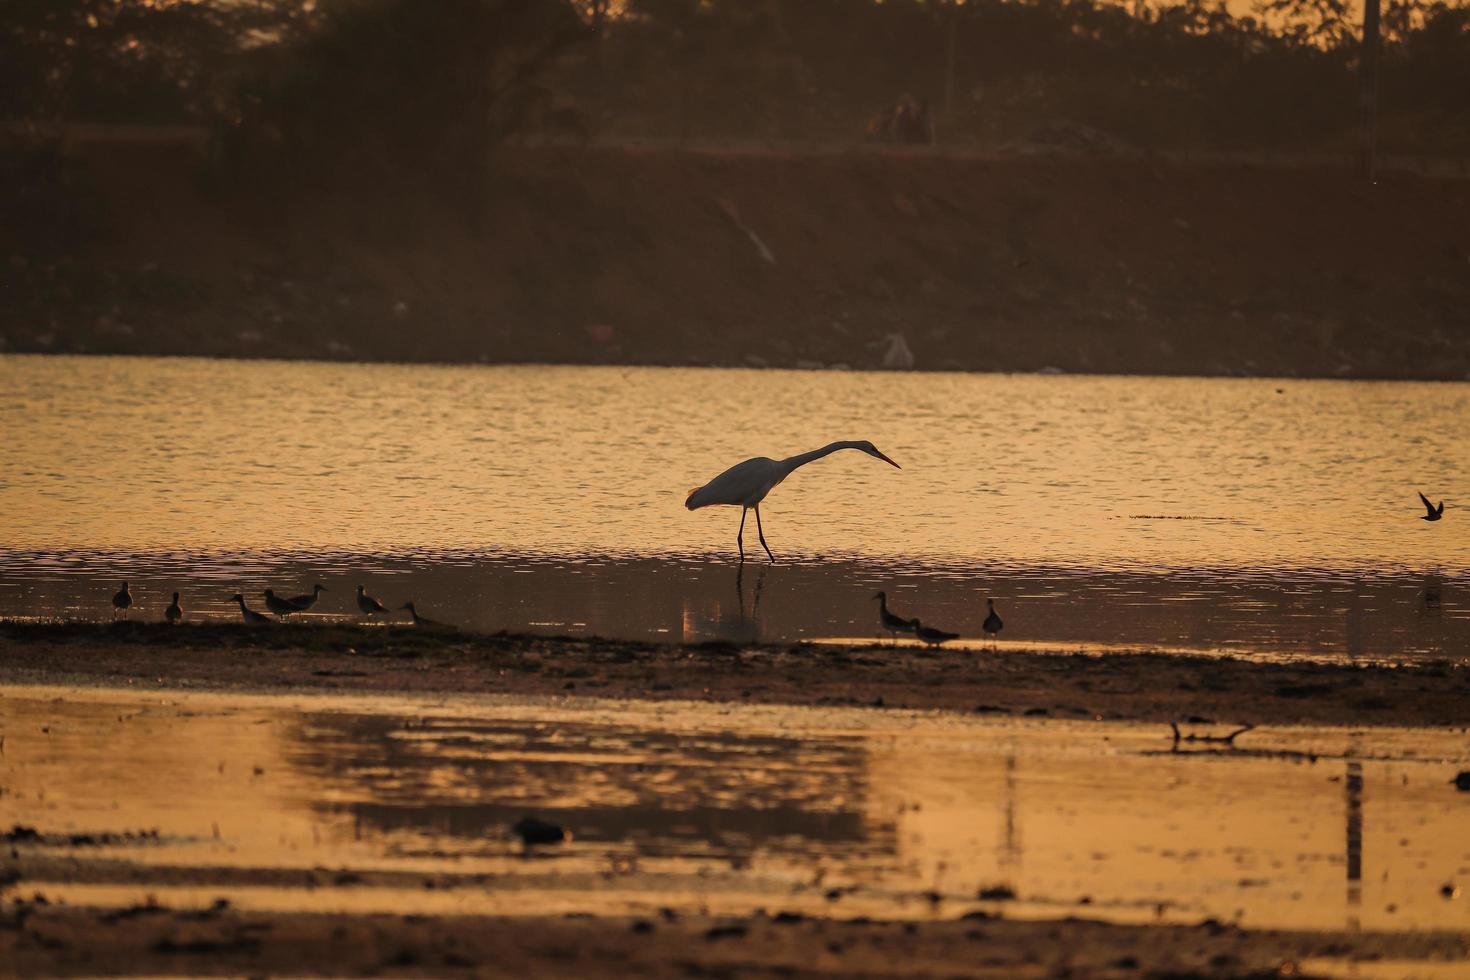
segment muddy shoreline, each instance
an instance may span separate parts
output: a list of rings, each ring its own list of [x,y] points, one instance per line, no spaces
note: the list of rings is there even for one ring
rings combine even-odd
[[[1311,960],[1404,958],[1452,963],[1464,955],[1464,937],[1456,934],[1295,933],[1245,931],[1212,921],[1193,926],[1116,926],[1082,920],[1027,922],[977,915],[916,923],[817,918],[778,912],[730,919],[668,912],[651,918],[577,917],[367,916],[251,913],[224,908],[190,911],[144,906],[107,912],[29,904],[16,903],[0,917],[0,963],[17,975],[96,975],[101,972],[208,975],[268,975],[283,972],[327,976],[637,976],[802,977],[828,976],[1125,977],[1264,977],[1317,975]]]
[[[231,691],[499,694],[894,708],[1002,715],[1209,725],[1470,726],[1470,669],[1451,663],[1398,666],[1271,663],[1143,652],[1095,655],[953,650],[930,652],[915,646],[808,644],[775,645],[714,643],[685,645],[505,634],[490,635],[334,625],[245,626],[0,622],[0,684],[182,688]]]
[[[712,911],[701,902],[653,901],[645,915],[568,913],[552,905],[537,909],[539,889],[614,889],[662,879],[635,869],[587,870],[551,854],[535,868],[411,870],[323,864],[246,866],[139,857],[110,849],[114,840],[166,847],[155,831],[119,824],[105,833],[69,834],[64,808],[48,823],[0,827],[0,975],[609,976],[1252,977],[1344,975],[1356,962],[1450,970],[1470,954],[1470,930],[1248,929],[1212,918],[1121,924],[1095,920],[1060,906],[1049,916],[1004,896],[949,888],[910,896],[906,920],[865,916],[841,890],[775,892],[752,912]],[[168,692],[565,696],[765,704],[866,706],[1028,718],[1130,720],[1215,738],[1250,724],[1435,727],[1470,725],[1470,670],[1449,663],[1407,667],[1295,665],[1143,653],[1092,656],[947,650],[932,654],[911,646],[673,644],[423,631],[405,627],[192,625],[0,622],[0,682],[23,700],[27,685]],[[401,895],[401,912],[283,911],[248,906],[252,889]],[[474,902],[499,893],[524,896],[522,914],[473,913]],[[36,750],[17,729],[1,766],[19,773]],[[716,879],[697,878],[699,889],[720,889]],[[1204,744],[1193,750],[1243,748]]]

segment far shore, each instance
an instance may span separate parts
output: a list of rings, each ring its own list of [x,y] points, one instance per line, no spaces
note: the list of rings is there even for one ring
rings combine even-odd
[[[505,147],[496,161],[483,226],[467,221],[462,205],[427,187],[342,184],[316,193],[213,191],[194,150],[148,143],[80,147],[47,205],[67,221],[0,228],[10,278],[0,298],[0,351],[402,362],[592,364],[1440,380],[1470,378],[1469,181],[1386,173],[1368,194],[1348,169],[1277,169],[1241,161],[749,153],[730,148]],[[20,186],[0,189],[0,204],[27,194]]]
[[[1299,724],[1348,726],[1459,727],[1470,725],[1470,669],[1450,662],[1399,666],[1274,663],[1150,652],[1086,654],[938,650],[880,644],[659,644],[599,639],[425,631],[409,628],[281,625],[277,626],[48,623],[0,622],[0,684],[214,690],[227,692],[508,694],[911,709],[1000,716],[1178,724],[1187,732],[1213,732],[1233,726]]]

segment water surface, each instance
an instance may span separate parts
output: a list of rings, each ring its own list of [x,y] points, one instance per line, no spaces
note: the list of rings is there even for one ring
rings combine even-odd
[[[1470,796],[1455,793],[1449,780],[1470,761],[1462,735],[1444,732],[1289,728],[1251,731],[1231,751],[1173,751],[1163,726],[974,720],[903,712],[495,698],[292,698],[11,688],[2,690],[6,819],[51,834],[158,831],[158,838],[93,847],[25,846],[18,889],[73,903],[201,905],[225,896],[240,907],[329,911],[652,914],[662,907],[745,914],[758,910],[902,918],[954,917],[979,907],[1017,917],[1078,915],[1124,922],[1196,922],[1208,916],[1253,927],[1405,930],[1470,928],[1470,902],[1442,897],[1441,885],[1470,880]],[[572,844],[527,856],[506,828],[527,813],[558,821],[574,833]]]
[[[227,615],[233,590],[302,592],[316,579],[331,588],[320,612],[351,613],[351,587],[361,581],[394,605],[406,599],[463,625],[651,637],[760,635],[768,639],[874,635],[873,590],[894,592],[905,613],[973,635],[995,595],[1015,641],[1387,657],[1460,656],[1470,644],[1470,609],[1464,602],[1470,544],[1453,496],[1470,478],[1470,384],[559,367],[443,367],[12,356],[0,356],[0,514],[0,615],[106,616],[116,579],[132,579],[142,615],[157,616],[175,588],[195,616]],[[768,538],[782,564],[748,563],[740,579],[733,559],[737,509],[684,510],[686,492],[747,455],[788,455],[840,438],[868,438],[905,467],[899,472],[859,453],[839,453],[795,473],[763,506]],[[1418,521],[1417,488],[1451,500],[1441,523]]]

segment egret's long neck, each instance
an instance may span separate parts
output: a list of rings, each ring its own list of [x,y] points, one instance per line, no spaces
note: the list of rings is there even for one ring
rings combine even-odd
[[[797,455],[778,461],[776,465],[780,478],[783,479],[796,469],[818,459],[823,458],[837,451],[848,448],[854,448],[857,444],[851,441],[838,441],[818,449]]]

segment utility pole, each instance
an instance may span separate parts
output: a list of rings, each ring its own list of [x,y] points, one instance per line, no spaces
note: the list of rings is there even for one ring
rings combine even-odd
[[[1358,159],[1358,173],[1370,182],[1375,180],[1378,88],[1378,72],[1380,41],[1380,0],[1364,0],[1363,26],[1360,57],[1360,125]]]

